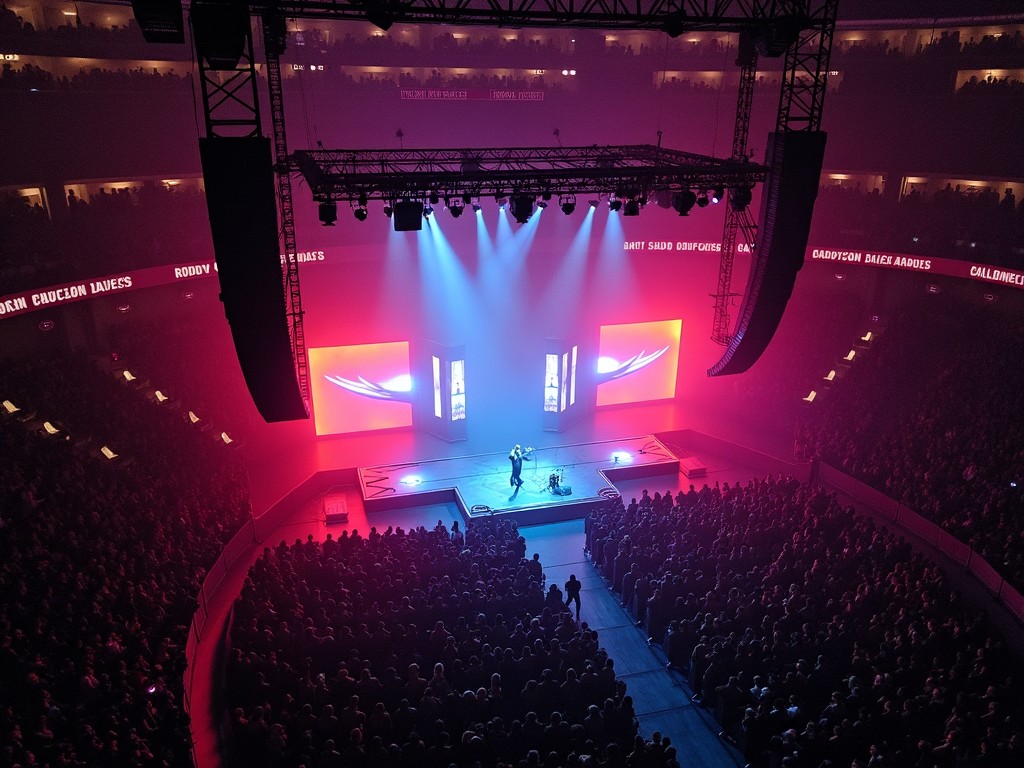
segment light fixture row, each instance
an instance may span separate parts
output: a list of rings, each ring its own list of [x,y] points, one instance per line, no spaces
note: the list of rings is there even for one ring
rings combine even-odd
[[[702,208],[722,202],[727,196],[723,185],[712,188],[671,193],[670,201],[659,193],[659,204],[663,207],[672,207],[681,216],[687,216],[694,207]],[[546,208],[554,196],[548,191],[538,196],[533,194],[497,192],[493,197],[500,209],[508,208],[518,223],[527,223],[535,208]],[[608,210],[615,212],[621,211],[624,216],[637,216],[648,203],[646,195],[621,195],[612,192],[607,199]],[[398,203],[413,203],[422,206],[422,216],[426,218],[433,214],[434,208],[442,203],[442,196],[435,190],[420,200],[409,198],[387,202],[383,209],[384,215],[391,219]],[[477,212],[481,210],[480,198],[467,192],[460,195],[443,196],[443,201],[453,218],[459,218],[468,206]],[[740,186],[730,190],[729,203],[735,210],[742,211],[750,204],[752,197],[752,186]],[[318,204],[320,222],[325,226],[334,226],[337,220],[337,202],[325,201]],[[571,215],[577,209],[577,196],[572,193],[558,194],[558,204],[564,215]],[[368,218],[368,196],[362,192],[352,206],[354,217],[361,222]],[[592,198],[589,202],[590,208],[596,208],[601,202]]]

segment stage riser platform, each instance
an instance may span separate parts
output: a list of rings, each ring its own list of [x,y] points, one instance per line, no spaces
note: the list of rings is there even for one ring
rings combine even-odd
[[[637,437],[540,449],[533,452],[531,461],[525,462],[522,474],[524,485],[517,493],[510,486],[511,466],[506,452],[483,454],[413,463],[364,467],[358,471],[364,507],[368,513],[432,504],[455,502],[466,520],[493,515],[511,516],[522,524],[537,524],[585,517],[593,509],[608,504],[608,494],[617,494],[614,481],[679,473],[679,459],[654,436]],[[561,487],[572,487],[571,496],[554,495],[549,489],[552,474],[558,474]]]

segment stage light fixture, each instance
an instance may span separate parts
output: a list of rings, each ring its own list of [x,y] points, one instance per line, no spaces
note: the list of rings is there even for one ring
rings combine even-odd
[[[424,207],[421,201],[407,200],[402,200],[394,203],[393,208],[393,220],[394,231],[398,232],[407,231],[418,231],[422,230],[423,213]]]
[[[337,219],[337,204],[333,201],[328,201],[319,203],[318,210],[319,220],[323,226],[334,226]]]
[[[720,203],[724,199],[725,193],[724,188],[720,186],[713,188],[711,195],[711,202],[715,204]]]
[[[701,192],[696,199],[696,203],[698,207],[703,208],[707,207],[710,202],[708,196],[706,192]]]
[[[591,208],[597,208],[599,204],[599,200],[591,200],[590,199],[589,204]]]
[[[433,207],[429,204],[425,204],[423,207],[423,218],[427,218],[433,214]]]
[[[481,207],[478,203],[474,203],[472,207],[473,207],[474,212],[479,212],[481,211]]]
[[[729,203],[736,212],[741,212],[749,206],[752,200],[752,189],[748,186],[742,186],[734,189],[730,192]]]
[[[360,192],[358,199],[358,206],[365,208],[368,203],[368,198],[366,192]]]
[[[464,205],[456,201],[452,201],[452,202],[449,206],[449,211],[452,217],[457,218],[461,216],[464,210]]]
[[[359,221],[365,221],[368,216],[368,212],[366,206],[359,206],[354,209],[353,213],[355,218]]]
[[[640,200],[633,198],[625,201],[623,208],[623,216],[638,216],[640,212]]]
[[[559,197],[559,201],[562,212],[566,215],[570,215],[575,211],[576,205],[576,197],[572,194],[567,195],[563,195]]]
[[[510,200],[510,210],[517,223],[524,224],[528,222],[533,213],[534,201],[534,197],[530,195],[513,195]]]
[[[673,207],[680,216],[688,216],[697,201],[697,197],[695,193],[689,190],[673,195]]]
[[[616,198],[617,199],[610,199],[608,203],[609,210],[614,212],[620,210],[622,206],[622,201]]]
[[[537,207],[540,209],[546,209],[548,205],[547,201],[542,200],[537,202]]]
[[[383,213],[387,218],[391,218],[393,213],[393,209],[391,205],[385,205],[383,209]]]
[[[436,191],[432,191],[429,196],[429,202],[431,205],[435,205],[439,204],[440,200],[440,196]]]
[[[472,202],[472,195],[469,192],[463,193],[461,198],[464,205],[470,205]]]

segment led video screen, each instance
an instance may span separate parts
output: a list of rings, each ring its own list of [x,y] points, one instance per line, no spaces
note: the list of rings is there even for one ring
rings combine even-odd
[[[312,348],[308,350],[311,391],[316,435],[326,435],[406,427],[412,425],[412,384],[409,359],[409,343],[399,342]]]
[[[601,326],[596,377],[597,385],[597,406],[603,406],[675,398],[682,319],[660,321]]]

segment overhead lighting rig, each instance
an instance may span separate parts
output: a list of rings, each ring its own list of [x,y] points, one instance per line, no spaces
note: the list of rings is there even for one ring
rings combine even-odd
[[[563,213],[573,213],[577,194],[607,197],[611,210],[623,210],[624,215],[638,215],[647,200],[657,195],[686,200],[698,190],[697,206],[708,205],[708,189],[721,199],[725,189],[749,189],[766,178],[767,167],[746,161],[734,161],[647,145],[615,146],[451,149],[431,150],[299,150],[290,156],[291,168],[302,173],[318,204],[349,200],[364,208],[368,200],[419,200],[433,208],[444,197],[454,215],[455,200],[468,204],[475,199],[492,196],[499,206],[511,202],[511,212],[518,222],[527,221],[535,208],[556,196]]]

